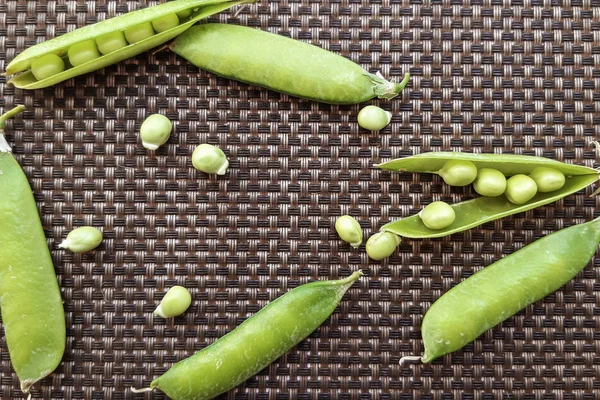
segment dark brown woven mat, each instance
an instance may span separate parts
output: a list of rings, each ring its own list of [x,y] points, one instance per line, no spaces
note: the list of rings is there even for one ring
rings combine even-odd
[[[397,79],[410,69],[412,83],[399,99],[377,103],[394,112],[393,124],[376,135],[361,131],[355,122],[359,106],[325,106],[219,78],[199,70],[169,52],[147,54],[40,91],[21,91],[0,82],[0,107],[25,104],[29,111],[8,125],[8,138],[32,183],[51,247],[67,310],[68,344],[63,364],[37,387],[33,397],[78,399],[133,398],[129,386],[143,387],[177,361],[210,344],[280,294],[310,280],[340,277],[361,267],[367,274],[348,294],[336,313],[306,341],[229,396],[241,399],[453,399],[585,399],[600,398],[598,259],[566,287],[488,332],[474,343],[428,366],[399,367],[399,357],[422,352],[419,328],[425,310],[452,284],[547,233],[593,218],[599,201],[588,196],[593,188],[542,208],[439,240],[405,241],[394,256],[383,262],[370,262],[363,249],[355,250],[338,240],[332,226],[336,217],[347,212],[359,218],[367,236],[389,220],[411,214],[433,198],[456,202],[472,195],[469,189],[449,189],[437,177],[381,172],[371,169],[374,162],[435,149],[532,154],[595,167],[596,154],[588,142],[600,137],[600,2],[587,0],[441,1],[262,1],[249,7],[236,19],[230,11],[213,20],[257,27],[322,46],[351,58],[369,69]],[[0,1],[0,68],[30,44],[145,5],[146,1]],[[146,114],[160,111],[178,122],[169,144],[153,155],[138,144],[137,131]],[[190,161],[192,149],[202,141],[220,145],[231,159],[228,175],[217,178],[194,171]],[[166,288],[178,283],[193,290],[194,304],[185,316],[166,322],[151,314]],[[55,245],[74,227],[86,224],[103,228],[106,239],[97,251],[79,256],[58,249]],[[21,397],[3,337],[0,341],[1,399]],[[136,398],[165,398],[157,392]]]

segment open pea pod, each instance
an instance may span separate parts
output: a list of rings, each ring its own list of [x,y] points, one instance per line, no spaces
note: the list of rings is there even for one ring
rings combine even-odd
[[[551,203],[585,188],[600,178],[600,173],[595,169],[583,166],[567,164],[553,160],[531,156],[492,154],[478,154],[447,152],[431,152],[394,160],[377,165],[378,168],[395,171],[427,173],[437,173],[450,160],[471,161],[478,169],[485,168],[492,168],[498,170],[507,176],[519,174],[530,174],[535,167],[548,167],[562,172],[565,176],[565,183],[563,187],[555,191],[543,193],[538,192],[532,199],[522,204],[515,204],[510,202],[505,195],[493,197],[480,197],[451,205],[455,212],[456,217],[453,223],[446,228],[433,230],[425,226],[420,216],[415,215],[391,222],[383,226],[381,230],[393,233],[399,236],[410,238],[433,238],[442,237],[467,230],[487,222],[495,220]]]
[[[376,167],[385,170],[405,172],[430,173],[437,174],[443,167],[446,162],[451,160],[466,161],[472,162],[478,169],[485,168],[490,168],[495,169],[501,172],[506,176],[512,176],[518,174],[530,174],[535,167],[545,167],[552,168],[561,172],[567,176],[598,174],[595,169],[583,166],[563,163],[558,161],[534,156],[503,154],[478,154],[455,152],[429,152],[407,157],[393,160],[376,165]]]
[[[180,34],[200,20],[236,5],[255,2],[255,0],[228,1],[222,0],[177,0],[132,12],[80,28],[58,37],[30,47],[17,56],[6,68],[6,75],[16,75],[8,82],[19,88],[28,89],[35,89],[47,87],[74,77],[100,69],[134,56],[169,41]],[[184,12],[188,10],[194,10],[189,16],[182,19],[178,25],[134,43],[130,43],[119,49],[76,66],[70,66],[67,61],[67,68],[60,72],[46,78],[38,80],[31,71],[32,63],[37,59],[49,54],[54,54],[66,59],[68,50],[71,46],[89,40],[93,40],[108,34],[125,31],[126,29],[170,15]]]

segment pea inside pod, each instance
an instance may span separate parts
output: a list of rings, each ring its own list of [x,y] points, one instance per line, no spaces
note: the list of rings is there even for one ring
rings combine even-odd
[[[600,218],[564,229],[544,237],[508,256],[479,271],[451,289],[437,300],[425,314],[421,329],[425,350],[422,357],[414,356],[403,357],[400,361],[419,360],[426,364],[443,355],[457,350],[474,340],[484,332],[513,315],[526,306],[544,297],[560,288],[584,268],[597,251],[600,240]]]
[[[65,317],[61,295],[56,274],[36,205],[27,177],[11,153],[11,149],[3,136],[4,120],[22,111],[23,107],[18,107],[0,117],[0,295],[0,309],[2,316],[2,322],[11,363],[20,381],[22,392],[27,393],[36,382],[52,373],[61,361],[66,346],[66,330]]]
[[[18,55],[6,68],[6,75],[15,75],[8,81],[16,87],[26,89],[44,88],[74,77],[100,69],[134,56],[166,42],[180,34],[200,20],[236,5],[254,2],[254,0],[231,1],[219,0],[175,0],[129,13],[77,29],[66,34],[30,47]],[[63,60],[70,60],[69,67],[65,65],[61,68],[56,58]],[[185,13],[191,10],[190,15],[180,20],[176,13]]]

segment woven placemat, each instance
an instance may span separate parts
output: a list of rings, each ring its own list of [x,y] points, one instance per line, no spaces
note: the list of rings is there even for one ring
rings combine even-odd
[[[228,395],[233,399],[587,399],[600,398],[600,359],[599,258],[562,289],[491,330],[467,347],[427,365],[398,366],[399,357],[422,352],[419,329],[424,312],[444,291],[481,268],[548,233],[593,218],[599,205],[590,188],[556,203],[442,239],[404,242],[394,256],[382,262],[370,262],[363,249],[355,250],[338,240],[333,227],[336,217],[347,212],[359,219],[367,236],[392,219],[411,214],[433,200],[458,201],[473,196],[470,188],[450,188],[433,176],[373,170],[372,163],[426,151],[441,150],[529,154],[598,167],[591,141],[600,137],[600,2],[587,0],[381,1],[261,1],[234,17],[233,9],[211,20],[259,28],[312,43],[346,56],[372,71],[399,80],[406,70],[413,74],[408,90],[392,101],[372,101],[393,112],[393,124],[378,133],[365,132],[355,124],[359,106],[331,106],[300,100],[204,73],[170,52],[147,53],[102,70],[36,92],[17,90],[0,78],[0,107],[25,104],[28,111],[7,125],[8,139],[32,184],[60,281],[67,314],[68,338],[64,360],[54,374],[35,387],[34,398],[71,399],[165,398],[160,392],[134,396],[128,388],[145,386],[174,363],[213,342],[276,297],[307,281],[345,276],[360,267],[367,275],[349,291],[335,314],[321,328],[277,362]],[[0,1],[0,70],[27,46],[88,24],[155,3],[147,1]],[[155,153],[144,151],[136,135],[145,116],[159,111],[175,121],[175,132],[168,144]],[[195,171],[189,158],[195,145],[205,142],[221,146],[232,162],[228,174],[218,178]],[[166,321],[151,314],[167,287],[183,284],[193,292],[194,304],[184,316]],[[95,225],[105,232],[105,242],[94,252],[76,256],[56,246],[74,226]],[[3,337],[0,341],[1,399],[21,397]]]

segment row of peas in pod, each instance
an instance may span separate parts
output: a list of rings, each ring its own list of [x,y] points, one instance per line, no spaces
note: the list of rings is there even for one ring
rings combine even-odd
[[[125,30],[108,33],[100,37],[79,42],[72,45],[66,50],[67,58],[53,53],[47,54],[34,60],[31,65],[31,72],[37,80],[42,80],[51,77],[64,71],[65,69],[75,67],[95,60],[102,56],[115,52],[127,46],[147,39],[158,33],[166,31],[179,25],[181,19],[189,18],[193,10],[189,9],[180,12],[166,15],[125,29]]]

